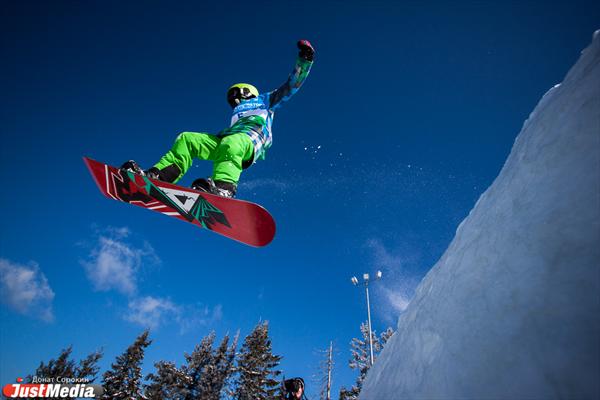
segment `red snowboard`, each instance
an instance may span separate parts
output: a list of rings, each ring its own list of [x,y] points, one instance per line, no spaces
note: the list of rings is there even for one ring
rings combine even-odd
[[[92,174],[101,192],[107,197],[159,212],[210,230],[237,241],[256,247],[265,246],[271,242],[275,234],[275,223],[272,217],[262,206],[246,201],[226,198],[156,180],[129,172],[123,172],[119,169],[85,157],[84,161]]]

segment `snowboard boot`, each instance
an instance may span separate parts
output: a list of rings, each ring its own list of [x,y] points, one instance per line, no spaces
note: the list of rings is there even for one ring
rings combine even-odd
[[[153,167],[149,168],[151,169],[145,170],[143,171],[145,176],[146,176],[151,179],[160,180],[160,172],[157,168]]]
[[[199,178],[195,180],[194,180],[191,186],[192,189],[204,192],[211,193],[211,186],[209,182],[210,179],[211,181],[211,178],[205,179],[207,178]]]
[[[133,160],[129,160],[122,165],[120,169],[125,171],[129,171],[139,175],[146,176],[152,179],[158,180],[171,183],[175,181],[180,174],[180,169],[174,163],[160,170],[156,167],[152,167],[147,170],[142,170],[140,166]]]
[[[213,193],[223,197],[231,198],[235,198],[236,190],[237,188],[235,184],[229,182],[219,181],[214,181],[214,184]]]
[[[137,163],[137,162],[133,160],[129,160],[121,165],[120,170],[127,172],[132,172],[132,173],[140,175],[145,176],[145,173]]]
[[[194,181],[191,186],[192,189],[209,193],[228,198],[234,198],[236,193],[236,185],[232,183],[228,182],[220,181],[214,181],[210,178],[199,178]]]
[[[181,171],[177,165],[172,164],[168,166],[159,170],[157,167],[152,167],[144,172],[147,174],[145,175],[152,179],[156,179],[162,181],[172,183],[178,178],[181,173]]]

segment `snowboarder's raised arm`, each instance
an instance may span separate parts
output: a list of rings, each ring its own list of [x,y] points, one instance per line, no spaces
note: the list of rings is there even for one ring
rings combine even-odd
[[[309,73],[314,59],[314,49],[308,40],[301,40],[296,43],[299,49],[299,54],[293,71],[283,85],[277,89],[269,93],[269,108],[274,109],[278,108],[282,102],[289,100],[298,90],[305,80]]]

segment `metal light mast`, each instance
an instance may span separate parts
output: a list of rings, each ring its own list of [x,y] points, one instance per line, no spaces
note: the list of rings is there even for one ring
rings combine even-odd
[[[370,277],[368,273],[363,273],[363,282],[359,283],[358,279],[354,275],[351,279],[352,283],[356,286],[360,285],[364,285],[366,293],[367,308],[368,314],[368,327],[369,335],[370,357],[370,361],[371,367],[374,363],[373,341],[372,338],[371,315],[370,308],[369,287]],[[377,271],[374,281],[381,279],[382,275],[382,271]]]

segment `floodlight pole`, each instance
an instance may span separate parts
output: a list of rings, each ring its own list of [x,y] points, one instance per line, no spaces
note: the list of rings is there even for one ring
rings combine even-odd
[[[374,362],[373,340],[372,337],[371,315],[370,310],[369,284],[370,278],[369,274],[365,273],[363,276],[363,283],[365,287],[367,304],[368,318],[368,332],[369,336],[370,358],[370,365],[373,366]],[[351,280],[354,285],[356,286],[360,285],[358,280],[354,275]],[[376,275],[375,280],[381,279],[382,275],[382,271],[377,271]]]
[[[370,363],[372,367],[374,363],[374,361],[373,342],[372,337],[371,318],[370,307],[369,290],[368,285],[368,280],[365,280],[366,298],[367,301],[368,319],[369,343],[370,347]]]

